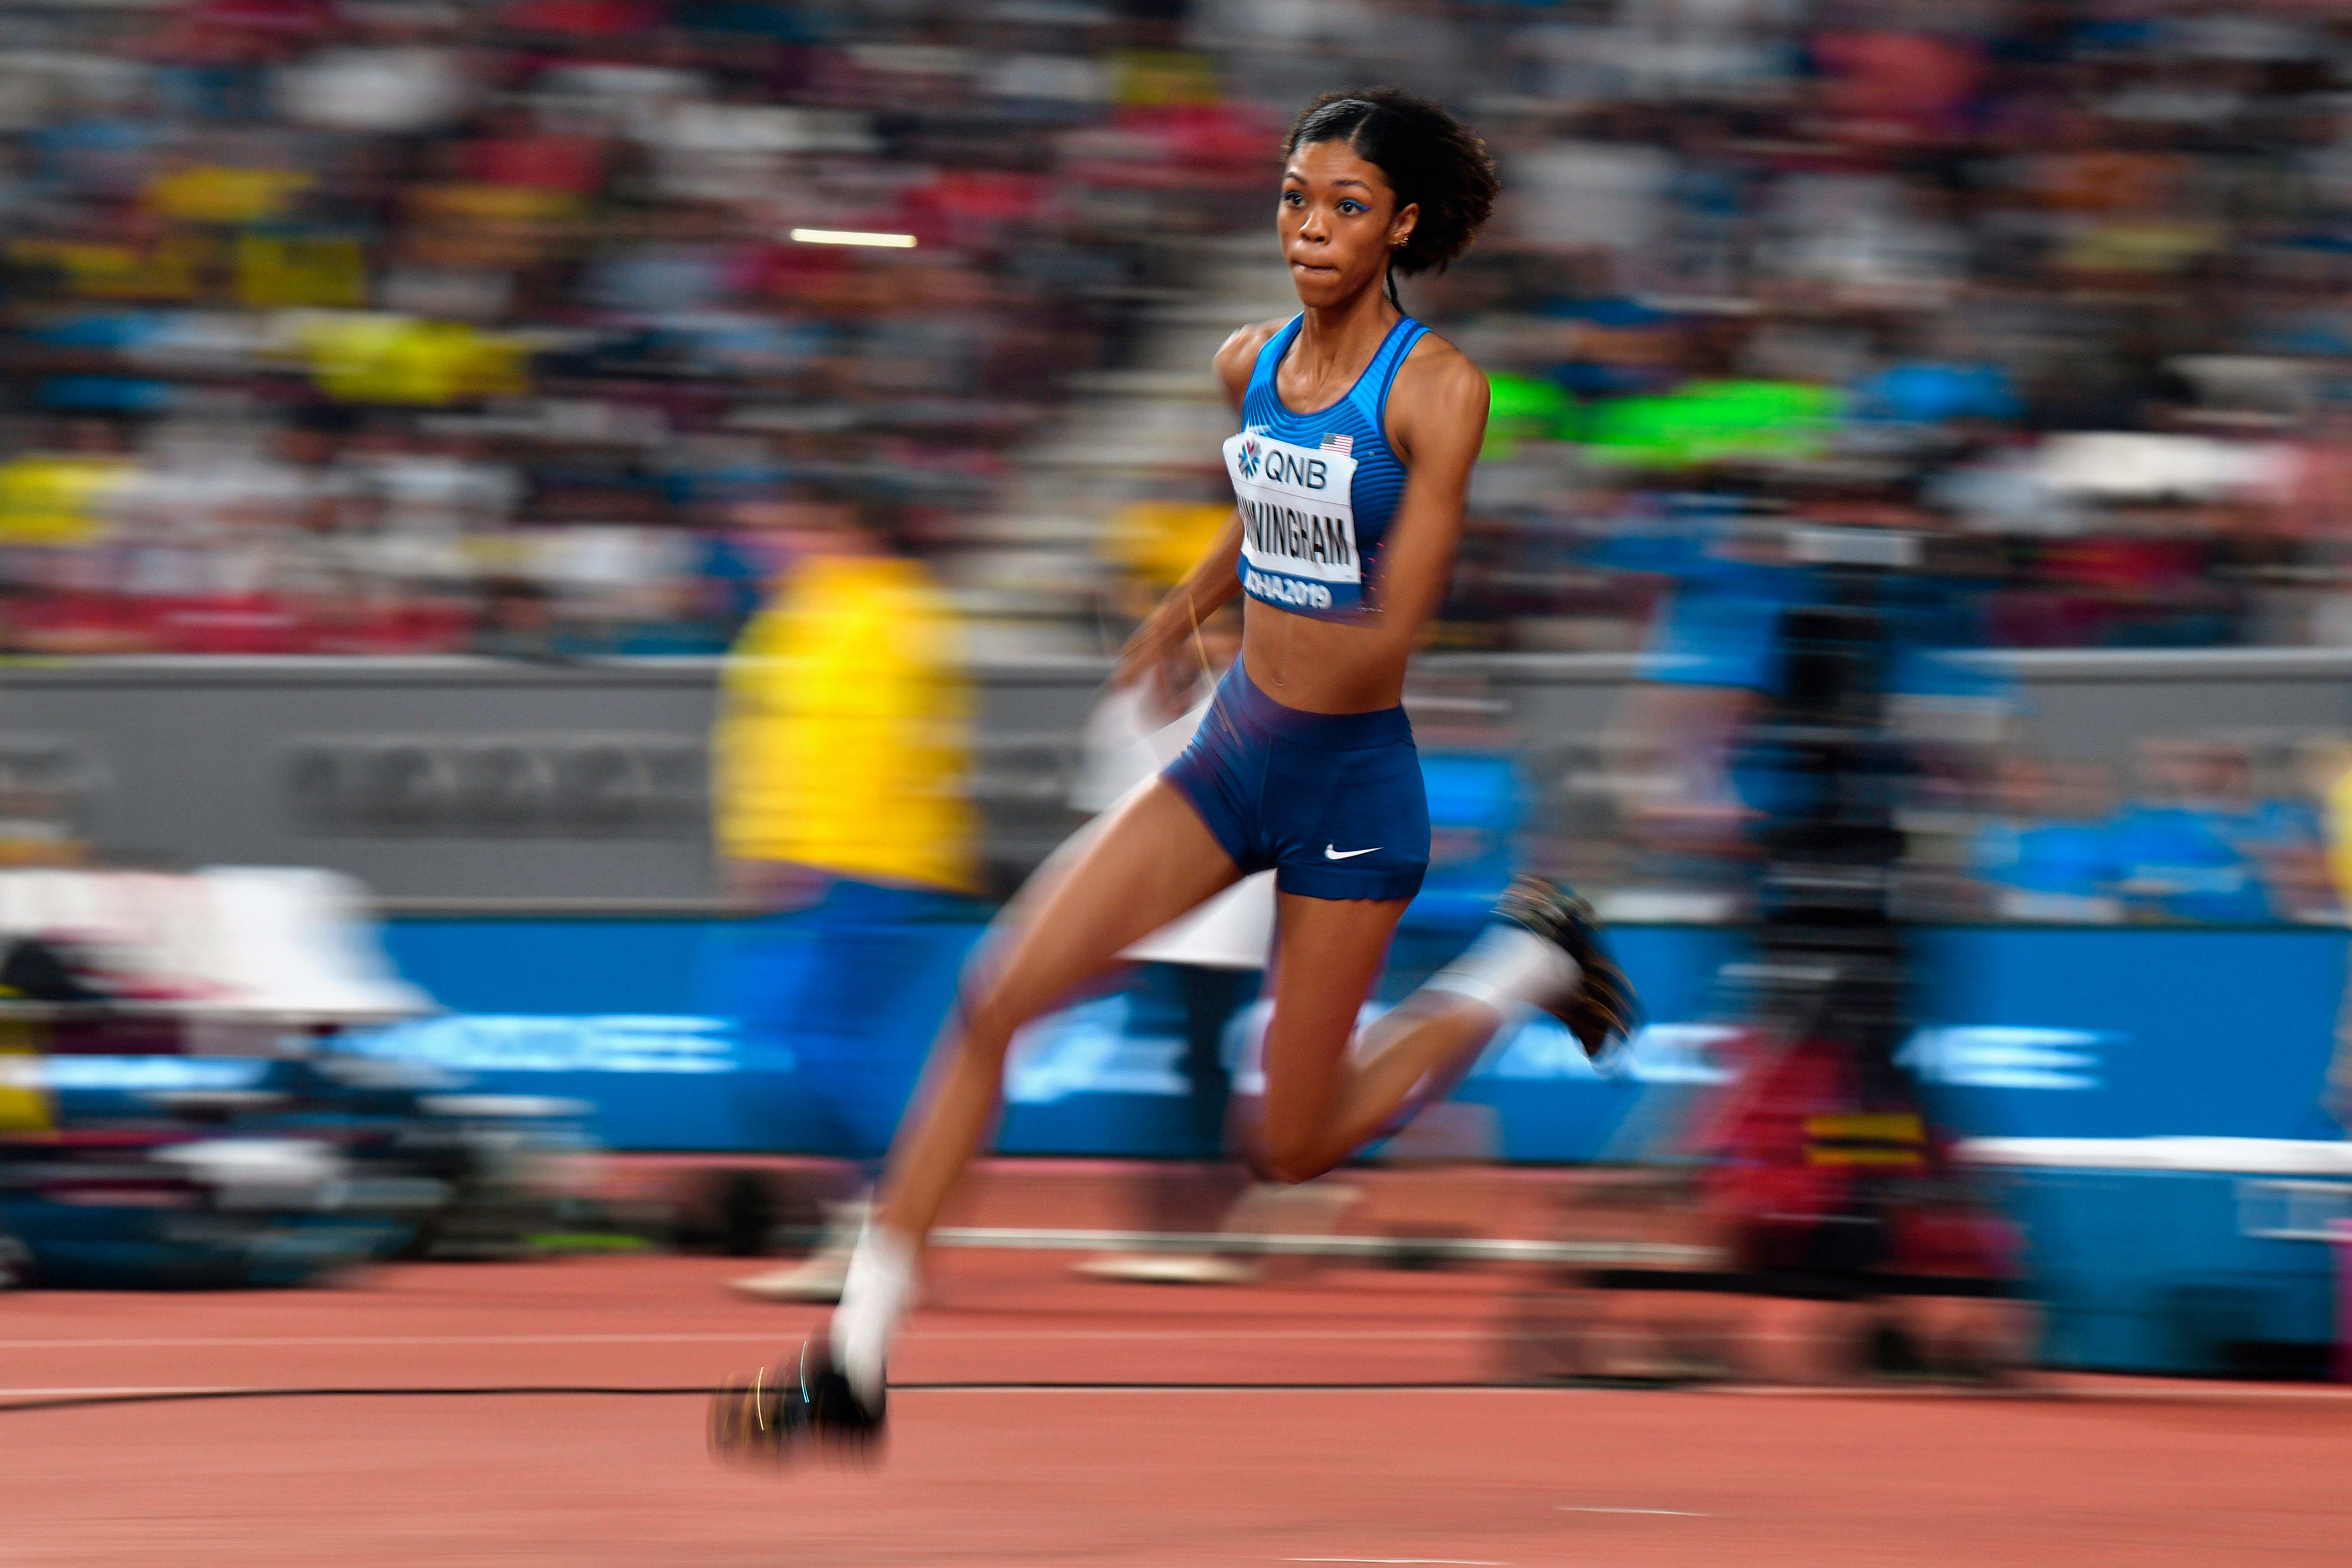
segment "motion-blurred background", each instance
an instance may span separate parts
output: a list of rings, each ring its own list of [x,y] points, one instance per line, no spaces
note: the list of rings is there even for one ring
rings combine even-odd
[[[1103,758],[1176,714],[1103,714],[1108,654],[1225,516],[1212,350],[1234,327],[1296,308],[1269,227],[1280,131],[1314,92],[1391,81],[1444,99],[1488,138],[1507,195],[1474,252],[1404,301],[1477,359],[1496,389],[1462,566],[1411,695],[1430,771],[1440,862],[1381,996],[1447,957],[1515,865],[1570,874],[1617,924],[1653,1024],[1605,1073],[1542,1026],[1496,1047],[1423,1158],[1719,1164],[1692,1099],[1733,1092],[1758,986],[1724,969],[1776,915],[1772,723],[1787,727],[1800,610],[1837,607],[1883,652],[1839,721],[1899,748],[1864,765],[1899,841],[1875,914],[1903,930],[1901,997],[1877,1046],[1932,1103],[1936,1137],[1844,1123],[1756,1158],[1906,1166],[1956,1208],[1945,1145],[1963,1137],[2021,1228],[2022,1263],[1981,1240],[1946,1249],[1956,1277],[2033,1280],[2060,1361],[2179,1370],[2316,1369],[2335,1337],[2326,1237],[2352,1197],[2325,1085],[2345,964],[2338,871],[2352,770],[2352,28],[2319,0],[1085,0],[794,5],[768,0],[63,0],[0,10],[0,855],[12,1003],[13,1218],[31,1281],[275,1279],[403,1246],[503,1249],[612,1218],[564,1206],[651,1179],[546,1176],[559,1150],[874,1157],[987,909],[1080,821]],[[1001,1148],[1012,1155],[1209,1159],[1228,1079],[1246,1092],[1249,978],[1218,987],[1150,971],[1042,1025],[1014,1061]],[[820,1226],[814,1203],[760,1178],[679,1223],[758,1247]],[[265,1216],[175,1251],[156,1212]],[[1745,1264],[1845,1278],[1911,1246]],[[1891,1114],[1866,1092],[1812,1086],[1806,1114]],[[1546,1208],[1558,1261],[1620,1257]],[[1609,1245],[1681,1246],[1621,1204]],[[1463,1242],[1468,1220],[1423,1214],[1399,1233]],[[287,1264],[291,1214],[327,1238]]]

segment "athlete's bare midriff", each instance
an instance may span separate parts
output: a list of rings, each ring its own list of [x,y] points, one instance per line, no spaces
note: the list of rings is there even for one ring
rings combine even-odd
[[[1244,600],[1242,660],[1250,679],[1267,695],[1285,706],[1308,712],[1333,714],[1372,712],[1396,706],[1401,702],[1407,659],[1389,654],[1367,627],[1299,615],[1259,601]]]

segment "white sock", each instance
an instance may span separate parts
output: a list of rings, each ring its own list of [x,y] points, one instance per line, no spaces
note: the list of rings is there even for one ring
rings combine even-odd
[[[1425,982],[1423,988],[1463,996],[1496,1009],[1508,1025],[1520,1021],[1535,1009],[1554,1006],[1572,996],[1582,977],[1580,965],[1558,946],[1515,924],[1498,923],[1489,926],[1470,947]]]
[[[838,1305],[831,1320],[829,1339],[833,1360],[861,1401],[870,1409],[878,1409],[882,1403],[887,1350],[899,1319],[913,1301],[917,1281],[915,1244],[877,1224],[869,1223],[861,1234],[850,1260]]]

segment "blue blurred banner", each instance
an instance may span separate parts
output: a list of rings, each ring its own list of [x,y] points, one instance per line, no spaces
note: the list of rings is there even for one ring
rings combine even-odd
[[[2287,927],[2218,930],[1972,927],[1922,930],[1921,1026],[1906,1051],[1957,1130],[1971,1135],[2112,1137],[2177,1134],[2292,1138],[2337,1135],[2315,1104],[2346,977],[2346,933]],[[579,1097],[598,1106],[593,1131],[618,1149],[832,1152],[822,1117],[796,1104],[789,1061],[746,1070],[730,1025],[698,1003],[697,967],[727,922],[529,918],[394,920],[386,941],[404,975],[444,1000],[452,1014],[362,1036],[359,1049],[455,1068],[488,1090]],[[1712,1080],[1726,1020],[1715,1016],[1715,973],[1740,946],[1736,931],[1652,925],[1616,933],[1623,960],[1650,1002],[1652,1022],[1608,1077],[1593,1070],[1555,1023],[1540,1019],[1494,1047],[1459,1092],[1496,1111],[1507,1159],[1573,1161],[1630,1155],[1643,1097]],[[998,1149],[1016,1155],[1199,1155],[1184,1105],[1181,1039],[1127,993],[1114,991],[1041,1022],[1015,1048]],[[980,925],[941,922],[923,933],[931,952],[919,984],[886,999],[906,1054],[923,1051]],[[1391,977],[1401,987],[1459,940],[1431,935],[1427,955],[1401,939]]]

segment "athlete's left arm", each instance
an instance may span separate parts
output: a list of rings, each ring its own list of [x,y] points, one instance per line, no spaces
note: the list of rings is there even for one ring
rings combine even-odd
[[[1367,629],[1404,656],[1446,597],[1459,544],[1469,476],[1482,444],[1488,413],[1489,390],[1485,374],[1456,347],[1432,335],[1423,338],[1400,369],[1387,403],[1387,438],[1407,470],[1407,480],[1386,538],[1370,613],[1361,618]]]

